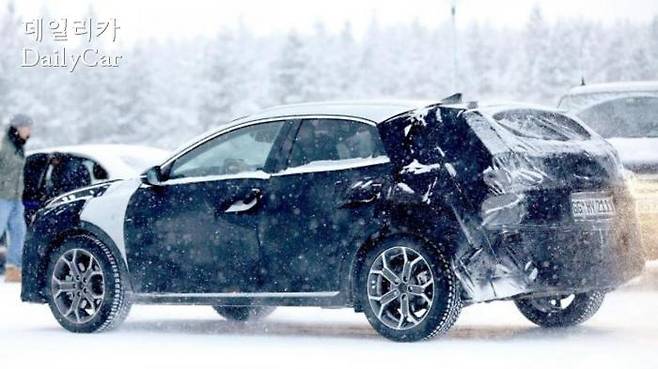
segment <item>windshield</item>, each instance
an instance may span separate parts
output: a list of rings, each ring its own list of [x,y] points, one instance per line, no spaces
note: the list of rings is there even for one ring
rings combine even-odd
[[[602,102],[581,111],[577,116],[587,123],[589,126],[605,138],[622,137],[632,138],[647,137],[658,137],[658,97],[652,96],[628,96]]]

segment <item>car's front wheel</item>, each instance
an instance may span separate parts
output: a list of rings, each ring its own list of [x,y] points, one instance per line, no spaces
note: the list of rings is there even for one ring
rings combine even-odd
[[[364,311],[370,323],[377,332],[391,340],[408,342],[422,340],[447,332],[455,322],[461,310],[461,302],[457,280],[447,259],[434,247],[414,240],[397,239],[384,242],[368,253],[360,273],[357,292]]]
[[[276,307],[264,306],[213,306],[216,312],[228,320],[237,321],[246,321],[263,319],[275,311]]]
[[[87,333],[98,332],[116,327],[125,319],[131,306],[127,274],[126,269],[121,267],[120,262],[106,245],[91,236],[83,235],[68,239],[50,255],[47,277],[48,302],[55,319],[66,329],[73,332]]]
[[[599,291],[593,291],[585,293],[536,298],[524,298],[516,299],[515,303],[520,312],[530,321],[542,327],[566,327],[580,324],[591,318],[599,309],[603,302],[606,293]]]

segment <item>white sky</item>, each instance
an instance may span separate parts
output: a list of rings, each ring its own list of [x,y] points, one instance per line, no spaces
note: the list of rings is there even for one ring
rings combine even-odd
[[[340,30],[346,21],[350,21],[357,35],[364,30],[375,12],[381,24],[403,23],[418,19],[422,24],[431,25],[439,23],[449,16],[449,0],[332,0],[328,1],[306,0],[239,0],[217,1],[186,0],[178,1],[150,0],[17,0],[16,5],[17,11],[25,18],[34,18],[44,16],[44,7],[48,8],[52,17],[83,17],[91,3],[99,17],[116,17],[121,28],[119,35],[121,41],[129,43],[149,38],[186,38],[201,35],[211,35],[224,27],[235,27],[239,19],[257,35],[293,29],[304,32],[310,30],[319,19],[331,30]],[[607,23],[620,19],[636,22],[646,22],[658,13],[658,0],[546,0],[542,1],[524,0],[458,0],[458,20],[461,24],[475,20],[487,21],[494,25],[514,27],[525,24],[531,8],[536,4],[540,5],[548,19],[564,16],[592,19]],[[1,4],[10,0],[0,0]]]

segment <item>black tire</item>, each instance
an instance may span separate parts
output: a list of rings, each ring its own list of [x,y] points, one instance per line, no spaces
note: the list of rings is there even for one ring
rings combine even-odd
[[[213,306],[214,310],[223,317],[228,320],[235,321],[250,321],[263,319],[275,311],[276,307],[268,306]]]
[[[131,294],[128,279],[127,271],[124,265],[105,244],[89,235],[79,235],[67,239],[54,251],[50,255],[46,285],[48,303],[53,314],[60,325],[71,332],[82,333],[93,333],[113,329],[122,323],[128,315],[131,305]],[[76,283],[74,278],[70,274],[65,277],[67,285],[66,291],[53,292],[64,284],[55,282],[55,271],[57,267],[57,278],[61,280],[61,274],[66,273],[61,266],[66,264],[73,275],[71,264],[60,260],[65,254],[67,259],[72,255],[78,255],[79,266],[77,270],[78,276],[83,277],[87,271],[91,271],[94,275],[88,277],[89,284]],[[98,294],[102,293],[102,296],[94,300],[98,305],[93,314],[79,310],[84,319],[78,318],[78,311],[67,317],[61,310],[68,300],[71,304],[77,294],[79,306],[93,304],[93,302],[81,302],[88,296],[93,296],[94,291]],[[88,255],[92,256],[96,262],[93,267],[82,270],[85,260],[92,260]],[[78,287],[70,287],[69,283],[79,285]],[[77,292],[69,292],[73,288],[78,288]],[[89,295],[85,295],[86,291],[89,285]],[[84,286],[84,293],[79,290]],[[89,261],[90,266],[94,261]],[[71,261],[76,260],[73,256]]]
[[[460,313],[462,307],[458,282],[447,258],[436,248],[428,244],[411,239],[403,238],[385,240],[369,251],[359,269],[355,291],[356,296],[371,326],[381,335],[391,340],[401,342],[412,342],[426,339],[445,334],[455,323]],[[408,251],[403,252],[405,260],[411,260],[411,256],[407,259],[407,253],[416,254],[412,257],[422,256],[425,267],[421,267],[419,275],[409,275],[409,280],[401,280],[397,286],[390,282],[381,274],[377,274],[378,267],[375,263],[381,263],[381,258],[386,258],[384,251],[388,254],[405,247]],[[382,310],[382,306],[378,306],[379,310],[375,311],[376,307],[371,302],[373,296],[368,293],[378,291],[380,299],[378,304],[383,305],[381,302],[384,294],[381,288],[374,286],[389,283],[388,293],[398,291],[395,296],[401,295],[386,305],[386,309],[391,309],[388,305],[398,304],[399,321],[416,325],[409,327],[392,327],[389,320],[395,318],[395,306],[385,314],[379,314]],[[410,322],[407,316],[412,315],[416,321],[418,317],[409,308],[418,304],[418,296],[412,293],[411,287],[429,283],[430,279],[432,288],[423,292],[428,297],[431,291],[431,300],[429,309],[425,308],[421,319],[417,322]],[[404,314],[403,301],[407,304],[407,315],[403,318]],[[404,276],[404,266],[398,275]],[[431,273],[426,272],[431,269]],[[411,268],[420,268],[416,266]]]
[[[594,291],[574,295],[570,303],[566,306],[557,307],[554,305],[556,300],[564,299],[569,296],[548,298],[530,298],[516,299],[515,303],[520,312],[529,320],[535,324],[542,327],[551,328],[566,327],[578,325],[588,320],[598,311],[604,300],[605,293],[598,291]]]

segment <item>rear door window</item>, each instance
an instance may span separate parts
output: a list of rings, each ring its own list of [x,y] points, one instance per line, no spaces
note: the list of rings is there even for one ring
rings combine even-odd
[[[363,123],[349,120],[337,119],[305,119],[302,123],[295,139],[288,162],[288,167],[298,167],[316,162],[333,161],[341,161],[353,159],[382,157],[386,155],[376,127]]]

